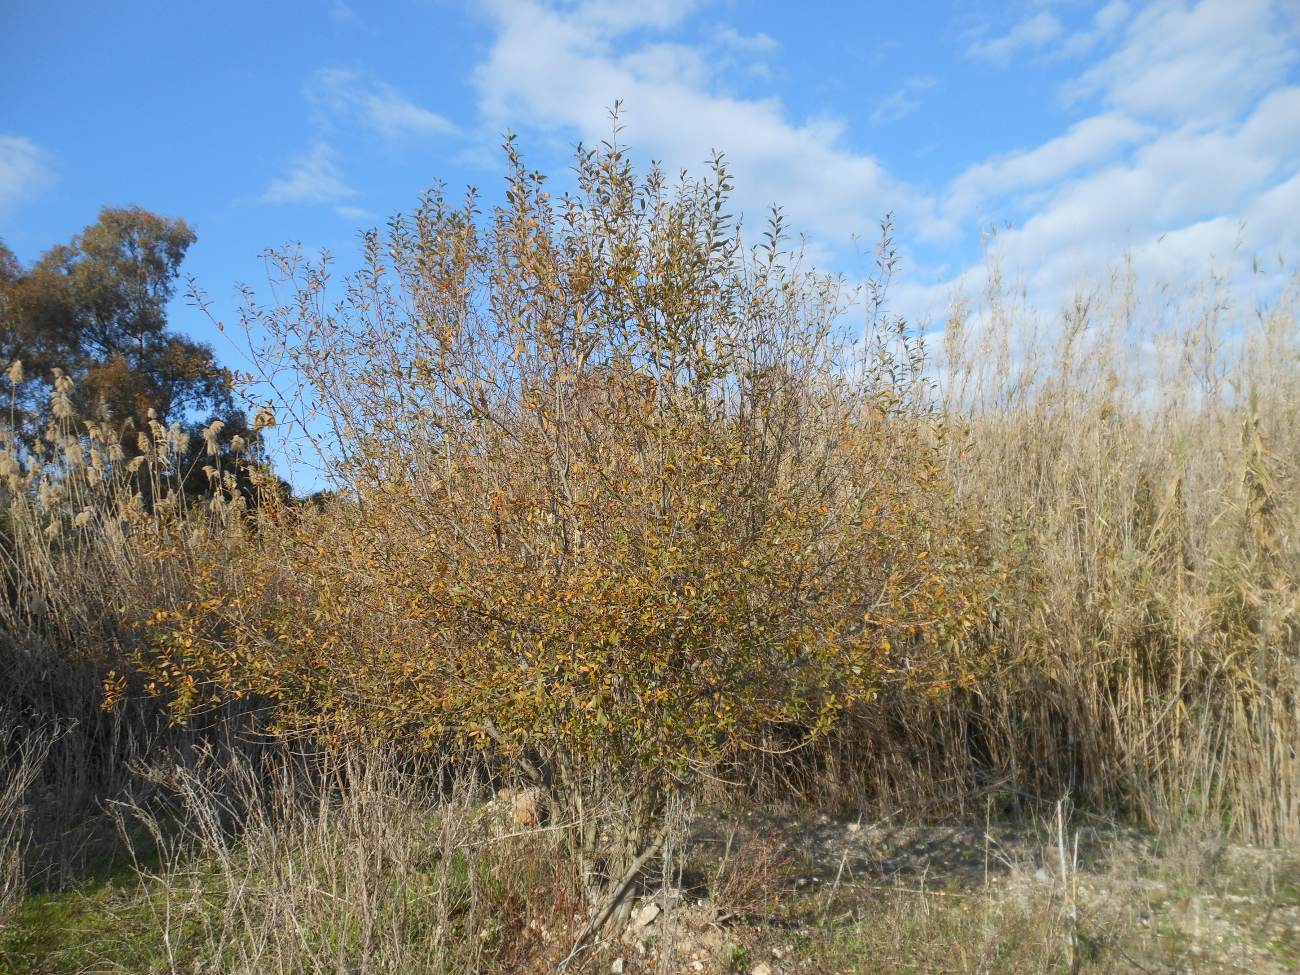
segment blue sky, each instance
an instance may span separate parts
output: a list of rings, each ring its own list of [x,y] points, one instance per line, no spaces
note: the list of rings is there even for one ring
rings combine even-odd
[[[938,311],[955,294],[980,287],[981,231],[997,224],[1000,259],[1047,305],[1126,251],[1140,268],[1174,279],[1230,258],[1294,266],[1300,251],[1300,10],[1295,0],[834,3],[570,0],[453,0],[200,2],[7,0],[0,13],[0,236],[25,261],[92,222],[101,204],[135,204],[192,221],[200,237],[186,266],[226,318],[235,309],[235,284],[264,282],[260,251],[287,241],[332,251],[346,270],[360,229],[410,206],[433,180],[479,186],[490,203],[502,190],[501,133],[516,130],[531,164],[563,180],[574,143],[606,137],[608,105],[622,99],[626,140],[641,159],[698,169],[714,147],[726,153],[737,178],[737,208],[754,218],[778,201],[827,266],[852,272],[853,234],[872,239],[881,214],[894,211],[907,263],[897,299],[916,316]],[[198,314],[178,303],[173,323],[226,348]]]

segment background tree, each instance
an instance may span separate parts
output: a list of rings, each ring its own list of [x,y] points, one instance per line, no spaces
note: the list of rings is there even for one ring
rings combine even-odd
[[[182,262],[196,235],[184,220],[168,218],[137,207],[104,208],[96,221],[69,242],[51,247],[32,267],[24,269],[11,252],[0,243],[0,361],[23,364],[13,399],[15,433],[29,445],[48,423],[57,369],[72,379],[72,404],[78,415],[111,425],[126,456],[138,455],[151,418],[165,425],[177,422],[194,434],[220,420],[219,446],[226,451],[236,436],[253,446],[257,442],[233,399],[229,372],[219,365],[211,346],[170,330],[167,315]],[[204,446],[194,437],[198,451],[177,460],[193,470]],[[189,485],[202,489],[202,478],[196,473]]]

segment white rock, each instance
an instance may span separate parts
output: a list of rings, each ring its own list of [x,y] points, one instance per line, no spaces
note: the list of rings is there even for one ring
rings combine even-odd
[[[773,969],[765,962],[759,962],[750,969],[750,975],[773,975]]]
[[[632,919],[632,923],[635,928],[642,929],[647,927],[655,921],[661,912],[660,906],[653,901],[647,901],[643,905],[635,914]]]
[[[623,975],[625,968],[625,964],[623,958],[616,958],[611,965],[611,975]]]

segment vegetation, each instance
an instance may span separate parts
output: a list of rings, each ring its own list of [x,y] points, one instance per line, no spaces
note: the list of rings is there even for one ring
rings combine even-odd
[[[10,367],[9,432],[27,447],[35,446],[54,409],[59,375],[75,380],[63,393],[77,413],[111,430],[128,456],[144,450],[136,445],[152,420],[180,423],[191,435],[215,420],[224,425],[220,441],[225,448],[235,436],[251,439],[242,413],[235,408],[229,373],[218,364],[212,348],[168,328],[167,311],[185,254],[197,237],[187,224],[140,209],[104,207],[97,221],[67,244],[54,246],[26,270],[0,241],[0,359]]]
[[[1080,895],[1069,832],[1097,819],[1161,836],[1283,845],[1300,836],[1297,486],[1300,344],[1294,283],[1252,318],[1235,315],[1227,282],[1184,304],[1151,308],[1126,272],[1077,297],[1050,344],[994,280],[984,307],[956,309],[931,349],[888,309],[894,261],[887,222],[873,277],[860,291],[815,271],[787,242],[779,211],[756,247],[726,215],[730,179],[720,159],[703,181],[637,174],[616,142],[578,155],[576,193],[553,199],[509,143],[507,199],[488,213],[430,192],[414,213],[365,236],[365,266],[336,286],[329,265],[277,253],[279,305],[247,304],[260,395],[281,393],[244,435],[188,426],[197,404],[228,404],[230,392],[158,394],[141,417],[97,394],[98,359],[11,370],[12,428],[4,440],[6,701],[0,733],[15,785],[0,793],[0,916],[20,919],[0,954],[37,971],[62,949],[37,949],[25,890],[80,891],[139,935],[137,968],[152,971],[606,970],[640,896],[708,898],[709,924],[734,932],[711,963],[758,970],[759,928],[780,917],[827,966],[856,971],[870,958],[951,958],[945,943],[971,944],[958,970],[1144,970],[1186,953],[1136,931],[1107,898]],[[1010,901],[985,880],[936,917],[945,894],[889,895],[847,882],[848,846],[825,896],[791,893],[799,863],[756,834],[711,862],[700,846],[711,822],[735,839],[750,813],[974,822],[1034,823],[1056,808],[1052,882]],[[189,231],[138,215],[152,272],[92,256],[6,271],[5,310],[52,274],[69,309],[143,306],[81,299],[146,277],[164,301]],[[333,488],[310,505],[287,500],[252,436],[273,421],[316,443]],[[143,351],[168,345],[160,318],[119,313]],[[76,856],[51,860],[54,828],[82,837]],[[116,895],[102,885],[131,862],[138,889]],[[642,961],[676,971],[664,934]],[[156,360],[121,359],[150,391]],[[898,921],[887,930],[862,920],[872,905]],[[120,430],[130,414],[141,433],[127,450]],[[101,964],[83,951],[66,971]]]
[[[657,171],[639,183],[617,147],[578,157],[579,197],[552,203],[512,150],[509,200],[480,232],[471,202],[457,212],[433,194],[412,218],[367,241],[370,266],[352,279],[341,306],[321,311],[322,270],[285,265],[300,290],[252,320],[303,377],[336,431],[346,497],[330,513],[254,534],[239,558],[185,568],[198,592],[153,620],[164,651],[144,663],[175,691],[178,708],[231,693],[275,700],[280,721],[297,729],[440,749],[456,744],[485,749],[543,790],[555,822],[570,822],[591,903],[613,907],[652,851],[665,803],[700,771],[807,743],[893,678],[936,685],[966,678],[966,642],[983,611],[963,534],[938,475],[939,426],[911,360],[898,360],[878,341],[855,348],[840,328],[840,284],[803,269],[798,255],[782,255],[778,218],[761,253],[746,252],[723,212],[727,175],[719,164],[709,181],[668,190]]]

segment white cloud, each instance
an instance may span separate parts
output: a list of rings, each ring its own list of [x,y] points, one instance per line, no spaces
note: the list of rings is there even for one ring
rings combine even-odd
[[[264,203],[330,203],[355,195],[356,191],[347,185],[335,161],[335,152],[327,142],[317,142],[306,154],[295,159],[285,175],[273,180],[261,198]]]
[[[797,117],[778,98],[743,97],[728,88],[711,54],[721,42],[715,29],[684,42],[690,5],[684,2],[635,7],[583,4],[493,0],[494,41],[474,77],[482,113],[498,129],[523,125],[590,142],[609,138],[608,106],[623,99],[625,136],[640,153],[696,172],[714,147],[725,151],[736,179],[735,207],[755,222],[772,201],[783,204],[793,227],[830,249],[872,226],[887,209],[898,213],[903,246],[918,241],[937,262],[961,254],[979,223],[1016,221],[994,239],[992,250],[1041,307],[1052,308],[1073,288],[1128,253],[1141,270],[1195,277],[1212,259],[1239,252],[1300,256],[1300,224],[1294,220],[1300,189],[1300,92],[1286,81],[1297,52],[1296,22],[1285,0],[1203,0],[1197,4],[1160,0],[1136,12],[1123,0],[1108,2],[1073,32],[1041,5],[1008,34],[972,45],[972,56],[1006,60],[1023,51],[1040,58],[1091,57],[1065,86],[1074,118],[1049,139],[979,161],[931,192],[890,174],[875,157],[847,145],[842,122],[832,117]],[[955,292],[978,295],[986,283],[983,268],[932,266],[920,268],[898,293],[901,311],[935,310]],[[932,82],[918,77],[888,95],[873,110],[876,123],[903,116]]]
[[[1065,30],[1060,20],[1050,11],[1042,10],[1021,20],[1006,34],[976,41],[970,44],[966,53],[970,57],[1003,65],[1008,64],[1013,56],[1025,50],[1040,50],[1064,35]]]
[[[708,85],[712,77],[712,64],[702,53],[687,45],[664,43],[653,43],[630,52],[621,58],[621,66],[645,85],[670,84],[692,87],[703,87]]]
[[[1086,119],[1074,125],[1064,134],[1033,149],[996,157],[970,167],[952,182],[947,191],[943,216],[954,225],[967,221],[983,203],[1048,185],[1069,177],[1080,169],[1106,160],[1125,147],[1134,144],[1151,132],[1151,128],[1119,114],[1103,114]]]
[[[1094,16],[1094,24],[1096,29],[1103,32],[1109,32],[1117,28],[1130,16],[1132,9],[1124,0],[1111,0]]]
[[[917,76],[906,80],[902,86],[880,101],[871,115],[872,121],[878,124],[887,124],[901,119],[911,114],[920,107],[922,94],[938,86],[938,80],[932,76]]]
[[[389,84],[365,78],[355,72],[339,69],[324,69],[315,73],[306,86],[307,99],[318,109],[320,121],[327,126],[339,121],[368,127],[391,142],[410,136],[444,135],[456,132],[456,126],[446,118],[409,100]]]
[[[779,99],[740,98],[720,91],[709,60],[680,45],[641,40],[630,31],[666,28],[680,22],[691,9],[687,2],[638,4],[600,3],[604,16],[586,16],[594,5],[558,8],[533,0],[495,0],[489,6],[498,30],[487,60],[476,69],[475,82],[484,114],[500,127],[529,123],[544,129],[576,130],[585,141],[596,142],[609,136],[608,107],[617,99],[624,101],[626,134],[637,150],[662,161],[670,172],[684,167],[697,172],[713,148],[724,151],[737,179],[736,205],[754,223],[772,203],[781,202],[795,225],[839,244],[872,223],[883,211],[907,204],[907,189],[888,175],[876,159],[843,146],[841,122],[831,118],[792,119]]]
[[[715,35],[719,43],[726,47],[753,54],[771,53],[779,47],[779,43],[768,34],[760,32],[752,34],[742,34],[733,27],[724,25],[717,30]]]
[[[351,205],[340,205],[335,207],[335,212],[347,219],[355,221],[373,221],[377,218],[373,212],[364,208]]]
[[[1006,67],[1018,54],[1030,54],[1037,60],[1053,60],[1063,58],[1078,58],[1091,52],[1114,37],[1133,12],[1127,0],[1111,0],[1094,13],[1089,27],[1070,32],[1053,12],[1041,9],[1022,18],[1007,33],[992,37],[982,36],[971,42],[966,51],[966,56]],[[1045,6],[1052,0],[1039,0],[1039,6]]]
[[[1179,120],[1194,118],[1224,120],[1240,114],[1263,92],[1282,81],[1300,54],[1300,8],[1275,0],[1202,0],[1194,5],[1179,0],[1159,0],[1140,11],[1129,24],[1123,46],[1087,70],[1067,91],[1072,100],[1093,96],[1130,114]]]
[[[994,236],[988,250],[1037,307],[1050,309],[1061,305],[1071,291],[1126,255],[1141,280],[1198,281],[1210,267],[1242,273],[1256,254],[1267,261],[1300,259],[1300,113],[1300,86],[1286,84],[1297,53],[1297,15],[1285,2],[1204,0],[1197,4],[1160,0],[1134,15],[1107,7],[1093,20],[1094,28],[1115,34],[1115,47],[1064,87],[1074,100],[1095,96],[1102,108],[1041,146],[979,162],[952,180],[936,202],[931,234],[955,234],[975,221],[1018,221]],[[913,319],[941,310],[954,294],[976,300],[986,286],[985,269],[977,264],[930,286],[919,273],[902,291]]]
[[[28,138],[11,135],[0,135],[0,215],[29,200],[53,185],[54,179],[51,163],[47,154]]]
[[[445,118],[408,100],[389,84],[365,78],[355,72],[339,69],[322,69],[314,74],[305,86],[304,95],[315,110],[315,126],[322,135],[307,152],[294,160],[285,174],[273,180],[260,199],[268,203],[335,203],[359,195],[348,183],[337,162],[337,154],[327,139],[343,126],[370,129],[392,144],[409,137],[452,134],[457,128]],[[338,205],[335,212],[348,219],[368,219],[373,215],[356,206]]]
[[[1067,57],[1077,57],[1089,52],[1116,33],[1132,13],[1132,7],[1124,0],[1111,0],[1093,16],[1092,28],[1073,33],[1064,38],[1060,47],[1060,53]]]
[[[699,0],[615,0],[582,0],[571,8],[571,16],[574,21],[589,24],[603,32],[613,34],[646,28],[663,29],[678,23],[698,5]]]
[[[1024,286],[1041,307],[1053,307],[1075,286],[1101,273],[1104,268],[1127,252],[1142,277],[1167,279],[1194,278],[1214,262],[1225,262],[1235,254],[1300,255],[1300,225],[1293,219],[1300,201],[1300,87],[1272,92],[1242,123],[1208,130],[1187,126],[1151,134],[1126,158],[1095,169],[1079,177],[1047,185],[1043,198],[1022,224],[998,235],[991,249],[1004,266],[1023,276]],[[1039,153],[1015,157],[1010,168],[975,167],[957,180],[955,185],[984,181],[988,189]],[[975,294],[983,287],[981,270],[974,267],[940,288]],[[1053,165],[1041,157],[1045,174]]]

